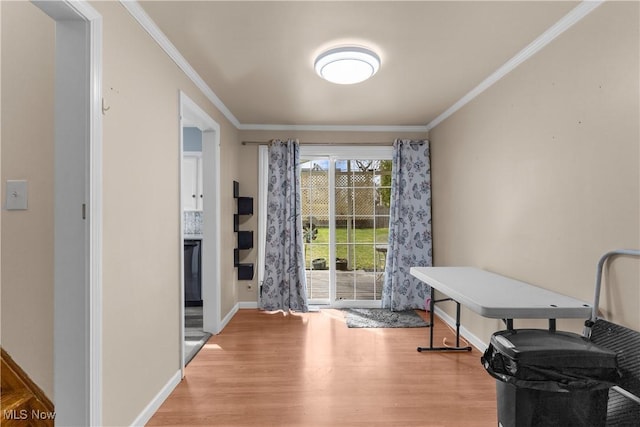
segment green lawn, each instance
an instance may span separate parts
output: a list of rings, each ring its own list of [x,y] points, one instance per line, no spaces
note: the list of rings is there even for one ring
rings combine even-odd
[[[348,265],[349,270],[362,269],[369,270],[373,270],[376,264],[375,271],[380,271],[383,267],[384,258],[382,254],[375,251],[375,245],[386,245],[388,238],[388,228],[360,228],[351,230],[351,239],[349,243],[346,227],[336,229],[336,254],[337,258],[344,258],[350,261]],[[306,268],[310,270],[312,259],[323,258],[327,260],[327,267],[329,267],[329,231],[328,227],[318,227],[318,231],[316,239],[311,243],[305,243],[305,248]],[[351,248],[351,254],[348,253]]]

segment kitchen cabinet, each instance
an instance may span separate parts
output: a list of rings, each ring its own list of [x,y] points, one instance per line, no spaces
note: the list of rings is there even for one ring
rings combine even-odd
[[[201,211],[203,206],[203,192],[202,157],[200,153],[185,153],[183,157],[182,170],[182,193],[184,210],[193,211]]]

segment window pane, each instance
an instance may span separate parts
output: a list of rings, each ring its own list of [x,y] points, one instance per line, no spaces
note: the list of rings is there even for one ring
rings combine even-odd
[[[330,266],[329,253],[329,216],[328,183],[328,160],[303,160],[301,162],[301,200],[303,236],[308,299],[325,300],[329,299],[330,279],[329,270]]]
[[[338,251],[338,258],[342,258],[349,272],[348,277],[341,273],[339,284],[341,290],[338,296],[343,299],[360,300],[375,300],[380,298],[382,274],[386,257],[386,244],[388,237],[388,227],[389,171],[384,170],[387,166],[390,170],[390,161],[346,159],[336,162],[336,240]]]

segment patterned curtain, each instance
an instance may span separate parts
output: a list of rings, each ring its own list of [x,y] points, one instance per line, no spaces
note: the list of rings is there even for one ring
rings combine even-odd
[[[269,162],[268,171],[267,214],[265,258],[265,272],[260,295],[260,308],[269,311],[282,310],[286,311],[291,310],[304,312],[308,311],[301,218],[300,172],[299,145],[297,140],[280,141],[275,139],[270,145],[268,151]]]
[[[382,299],[382,307],[397,311],[419,308],[425,309],[425,301],[430,291],[430,287],[409,274],[410,268],[414,266],[432,266],[431,201],[430,154],[428,141],[399,140],[394,141],[391,188],[389,236]]]

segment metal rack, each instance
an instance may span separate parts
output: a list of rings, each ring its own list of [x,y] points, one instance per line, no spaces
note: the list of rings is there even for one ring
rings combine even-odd
[[[611,388],[609,395],[607,421],[607,426],[617,426],[636,425],[640,417],[640,332],[616,324],[605,320],[598,316],[604,266],[609,259],[615,256],[627,256],[640,257],[640,250],[620,249],[606,252],[599,260],[597,265],[595,291],[591,317],[585,323],[583,335],[595,344],[615,351],[618,355],[618,361],[622,376],[621,384]]]

